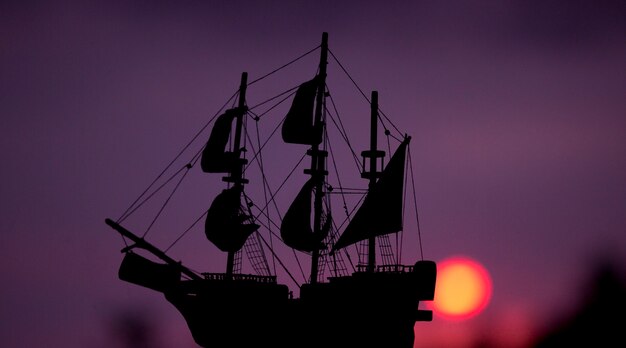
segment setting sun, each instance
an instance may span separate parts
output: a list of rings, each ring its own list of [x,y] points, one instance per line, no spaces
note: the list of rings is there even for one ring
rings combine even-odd
[[[445,318],[457,320],[469,318],[481,312],[487,305],[491,297],[492,287],[490,276],[484,267],[474,260],[466,257],[451,257],[439,263],[437,281],[435,292],[435,296],[432,307],[435,313]]]

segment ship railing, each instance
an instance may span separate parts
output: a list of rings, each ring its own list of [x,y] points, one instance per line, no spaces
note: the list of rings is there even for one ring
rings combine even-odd
[[[278,281],[276,276],[264,276],[245,274],[233,274],[229,277],[234,281],[252,281],[258,283],[263,283],[274,284]],[[227,280],[227,274],[223,273],[202,273],[205,280]]]
[[[414,266],[410,265],[393,264],[391,265],[380,265],[375,267],[375,272],[382,273],[408,273],[413,272]],[[358,264],[357,267],[357,272],[367,272],[369,266],[364,264]]]

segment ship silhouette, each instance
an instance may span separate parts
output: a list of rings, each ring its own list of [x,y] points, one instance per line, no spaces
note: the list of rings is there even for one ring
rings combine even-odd
[[[117,220],[105,219],[106,223],[124,237],[123,259],[119,271],[120,279],[161,293],[183,316],[196,343],[203,347],[413,347],[415,321],[432,321],[432,312],[420,308],[420,302],[433,300],[436,280],[436,263],[422,258],[421,245],[410,249],[413,260],[409,265],[402,265],[400,259],[406,200],[411,197],[406,188],[413,172],[407,162],[411,137],[387,126],[393,123],[379,109],[377,91],[366,97],[328,47],[328,34],[323,32],[321,45],[262,78],[249,82],[247,73],[243,73],[231,107],[221,109],[208,124],[212,125],[208,140],[202,143],[199,150],[167,182],[161,183],[167,168]],[[147,240],[146,235],[169,202],[175,190],[167,197],[142,236],[133,232],[142,227],[129,227],[126,222],[144,203],[157,197],[156,193],[178,175],[177,189],[188,172],[199,171],[222,188],[202,214],[184,233],[202,233],[197,223],[203,220],[205,237],[226,260],[226,269],[219,272],[197,272]],[[332,95],[327,85],[329,52],[339,67],[352,81],[369,105],[364,118],[370,122],[369,148],[361,153],[362,161],[351,149],[361,181],[368,188],[354,189],[343,187],[339,178],[331,168],[335,161],[327,128],[333,124],[350,148],[349,139],[336,109],[326,102]],[[302,186],[291,198],[291,203],[286,211],[270,213],[281,187],[270,187],[260,155],[282,157],[281,149],[264,149],[267,139],[247,140],[258,134],[248,123],[264,121],[269,113],[284,101],[292,103],[287,112],[277,119],[278,125],[268,137],[282,136],[281,146],[304,150],[311,164],[300,175],[293,170],[286,177]],[[248,106],[246,97],[267,77],[315,51],[320,53],[319,65],[312,76],[303,78],[296,86],[264,101],[265,111]],[[278,257],[278,244],[291,250],[297,258],[307,258],[311,269],[301,285],[288,273],[298,288],[294,291],[277,277],[268,260],[268,255],[288,272],[289,264]],[[389,150],[389,160],[385,161],[387,153],[378,147],[379,127],[382,121]],[[265,195],[260,204],[247,193],[254,184],[264,188]],[[333,213],[331,201],[336,198],[343,202],[342,213]],[[347,207],[345,197],[350,194],[359,198],[351,209]],[[251,272],[243,271],[244,258],[253,267]],[[250,169],[256,164],[260,175],[253,176]],[[210,244],[198,248],[207,250]]]

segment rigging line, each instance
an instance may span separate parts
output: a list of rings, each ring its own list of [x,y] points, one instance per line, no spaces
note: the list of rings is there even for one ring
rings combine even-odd
[[[195,220],[186,230],[169,245],[164,251],[166,253],[177,243],[194,227],[197,223],[207,215],[208,211],[209,210],[205,210],[202,215]]]
[[[363,194],[362,196],[356,204],[348,214],[348,215],[344,220],[339,226],[337,229],[340,230],[345,224],[350,222],[350,217],[357,209],[366,196],[366,194]]]
[[[265,206],[261,209],[259,214],[253,218],[258,221],[258,217],[266,210],[270,203],[273,203],[278,214],[281,219],[278,207],[275,200],[275,197],[282,188],[286,182],[304,159],[306,156],[306,152],[300,159],[284,180],[276,191],[272,193],[272,191],[270,187],[266,177],[262,170],[262,178],[265,186],[266,184],[271,194],[269,202],[266,202]],[[292,249],[294,256],[302,274],[304,280],[306,281],[306,277],[303,270],[299,259],[294,249]],[[255,155],[252,160],[257,159],[257,154],[261,152],[259,148],[259,150]],[[279,128],[277,128],[271,133],[273,134]],[[268,143],[266,142],[263,146]],[[278,227],[275,223],[274,225]],[[269,217],[269,214],[266,215]],[[274,233],[270,231],[272,234]]]
[[[264,169],[263,158],[261,153],[258,154],[259,161],[258,161],[261,172],[263,176],[263,182],[264,180],[263,189],[264,198],[266,205],[268,201],[267,196],[267,189],[265,183],[265,178]],[[260,137],[258,117],[256,119],[256,128],[257,140],[257,144],[260,149],[261,146],[260,141]],[[272,259],[273,271],[276,275],[276,263],[275,258],[272,254]],[[273,250],[273,240],[272,235],[270,232],[270,245]],[[268,225],[270,220],[269,213],[268,215]],[[269,228],[268,229],[271,233],[271,229]]]
[[[345,73],[355,86],[363,97],[364,97],[367,102],[371,104],[370,100],[352,77],[331,50],[329,48],[329,51],[334,60],[335,60],[343,71]],[[379,107],[378,110],[389,122],[397,132],[401,135],[402,135],[402,133],[393,123]]]
[[[298,89],[300,85],[293,87],[275,96],[268,99],[249,108],[249,110],[252,110],[265,104],[284,95],[288,93],[291,93],[286,98],[282,100],[271,108],[265,112],[263,114],[272,109],[281,103],[295,93],[294,91]]]
[[[269,189],[269,191],[272,196],[271,200],[274,196],[267,180],[267,176],[265,174],[264,168],[257,158],[256,157],[254,158],[259,166],[259,168],[261,172],[262,182],[263,180],[264,192]],[[260,209],[263,214],[268,217],[268,220],[270,218],[269,214],[269,210],[268,208],[270,201],[268,201],[266,197],[265,200],[265,205],[263,209],[262,210]],[[278,216],[282,219],[280,215],[279,210],[277,206],[275,201],[272,202],[274,203]],[[279,228],[279,226],[275,223],[273,223],[275,227]],[[255,151],[253,146],[251,144],[252,151],[254,152]],[[265,211],[268,210],[267,214]],[[299,165],[296,165],[296,169],[297,167]],[[248,136],[247,133],[246,136]]]
[[[189,172],[190,167],[191,166],[187,165],[184,167],[186,170],[183,174],[178,182],[170,194],[162,205],[158,212],[146,230],[142,236],[142,238],[144,238],[153,226],[156,221],[159,217],[174,194],[180,186],[186,176]]]
[[[296,253],[295,254],[295,249],[291,248],[303,278],[306,282],[306,277],[299,259]],[[273,225],[280,230],[280,226],[277,225],[265,211],[260,210],[260,214],[258,216],[262,215],[268,218],[269,224]],[[262,226],[267,229],[269,233],[278,239],[281,240],[280,236],[279,236],[267,226],[262,222],[259,220],[254,220],[257,222]],[[245,191],[244,194],[245,196]]]
[[[398,133],[401,137],[403,134],[396,126],[387,115],[383,112],[381,108],[379,106],[378,110],[379,114],[379,118],[380,120],[380,115],[384,115],[383,116],[391,125]],[[382,123],[382,118],[381,121]]]
[[[348,254],[347,248],[343,248],[342,250],[347,258],[353,272],[355,272],[356,268],[349,253]],[[332,223],[337,235],[339,235],[339,229],[344,225],[346,220],[338,227],[334,219],[333,218]],[[337,239],[333,239],[333,243],[336,242]],[[334,253],[331,255],[329,252],[329,256],[330,254],[334,259]],[[347,209],[344,205],[344,208],[346,208],[346,212],[347,214]]]
[[[261,174],[263,182],[264,190],[266,186],[271,195],[270,200],[265,202],[265,206],[261,209],[259,214],[254,219],[258,221],[258,217],[262,214],[266,215],[270,220],[269,211],[266,214],[265,212],[271,202],[274,206],[279,217],[282,221],[282,217],[281,215],[275,199],[275,195],[280,191],[286,182],[304,159],[306,156],[306,152],[300,159],[284,180],[276,191],[277,192],[273,192],[269,185],[267,178],[263,169],[261,169]],[[292,248],[293,253],[304,280],[306,283],[306,277],[303,270],[299,259],[294,249]],[[257,164],[259,164],[257,157],[261,152],[262,147],[256,152],[249,165],[243,170],[246,170],[253,160],[256,160]],[[274,234],[277,238],[282,239],[277,236],[268,228],[271,234]],[[271,137],[276,131],[280,125],[272,132]],[[272,222],[276,227],[280,229],[280,228],[277,224]],[[255,147],[251,146],[253,151]],[[268,143],[266,141],[263,146]],[[246,136],[250,136],[247,133]],[[250,140],[251,144],[253,142]]]
[[[342,187],[341,180],[338,171],[335,159],[334,152],[332,151],[332,147],[330,143],[330,140],[328,140],[328,144],[330,155],[331,153],[331,158],[335,172],[336,177],[337,175],[337,180],[340,186],[341,187]],[[341,194],[343,205],[344,210],[347,215],[347,203],[345,197],[345,196],[342,191]]]
[[[306,282],[306,276],[303,270],[302,265],[295,251],[295,249],[291,248],[293,254],[301,274],[303,281]],[[260,225],[267,229],[269,233],[275,237],[280,240],[281,238],[276,233],[269,229],[269,227],[259,220],[256,220]],[[267,217],[270,223],[271,224],[278,228],[280,228],[265,212],[261,212],[261,214]],[[273,256],[273,258],[277,258],[272,248],[270,248],[272,252]],[[279,262],[280,264],[280,259]]]
[[[275,199],[275,195],[279,192],[287,181],[299,166],[302,162],[306,156],[306,152],[300,159],[294,167],[283,181],[279,186],[277,190],[273,194],[270,190],[271,195],[270,200],[273,204],[282,222],[282,218],[280,215],[278,207]],[[306,276],[301,265],[301,263],[297,254],[292,247],[292,252],[300,270],[303,278],[303,281],[306,282]],[[268,202],[262,210],[265,210],[269,204]],[[269,184],[266,180],[263,174],[264,180],[268,185],[269,189]],[[256,219],[258,217],[258,216],[254,218]]]
[[[420,252],[422,260],[424,259],[423,252],[422,242],[421,237],[421,230],[419,220],[419,216],[417,207],[416,190],[414,180],[411,152],[409,147],[408,154],[409,161],[410,167],[411,177],[413,193],[414,204],[416,216],[417,227],[419,244],[420,244]]]
[[[262,259],[264,266],[265,270],[267,273],[271,273],[269,265],[267,262],[267,259],[265,253],[264,248],[260,247],[260,252],[258,252],[262,255]],[[247,213],[248,211],[249,216],[253,216],[252,215],[251,207],[255,205],[254,204],[248,195],[244,193],[244,199],[246,203]],[[255,235],[259,238],[260,234],[257,229],[257,231],[255,231]],[[276,274],[275,270],[274,269],[274,274]],[[257,264],[258,266],[258,262],[257,260]],[[271,239],[271,234],[270,237]]]
[[[294,252],[293,253],[299,268],[302,275],[302,279],[307,279],[305,274],[299,259],[294,249],[290,249]],[[270,234],[279,239],[281,239],[280,237],[260,220],[255,219],[256,222],[263,227],[268,230]],[[271,218],[266,212],[259,209],[260,212],[258,216],[262,215],[268,218],[269,224],[273,225],[277,228],[280,228]],[[283,264],[274,252],[273,248],[271,247],[265,242],[267,247],[269,248],[272,253],[272,257],[277,259],[279,263]],[[248,200],[249,198],[244,191],[244,195]]]
[[[247,84],[247,86],[249,86],[273,74],[290,65],[310,54],[315,51],[322,46],[320,45],[319,45],[305,53],[289,62],[274,70],[252,81]]]
[[[401,138],[399,138],[390,133],[387,130],[385,134],[389,137],[395,140],[400,144],[407,135],[401,135]]]
[[[279,128],[280,128],[286,117],[286,114],[281,121],[275,128],[268,137],[263,144],[258,150],[250,161],[244,168],[243,170],[245,171],[250,166],[251,162],[255,160],[258,155],[258,153],[260,153],[274,135]]]
[[[121,223],[122,222],[136,211],[142,206],[149,200],[164,187],[180,173],[187,168],[188,165],[186,165],[182,167],[169,178],[155,190],[149,195],[141,202],[137,204],[137,203],[133,204],[135,205],[133,209],[123,216],[119,218],[117,223]]]
[[[385,135],[393,138],[399,142],[402,142],[401,138],[405,136],[400,131],[383,113],[379,107],[378,119],[385,130]],[[382,117],[380,117],[381,113],[389,123],[390,124],[394,127],[396,131],[399,134],[400,138],[397,137],[393,135],[389,129],[385,124],[385,119],[384,121]]]
[[[337,128],[340,134],[348,146],[359,172],[363,170],[362,169],[359,163],[358,157],[355,152],[347,136],[347,133],[343,124],[340,116],[333,99],[330,95],[331,103],[335,111],[339,124],[338,125],[333,116],[329,112],[331,120]]]
[[[408,172],[407,168],[410,164],[410,160],[405,161],[405,170],[404,185],[403,196],[402,203],[403,201],[402,212],[402,220],[404,226],[405,216],[406,204],[407,190]],[[403,244],[404,235],[403,233],[400,237],[400,245],[398,251],[398,257],[399,263],[401,259]],[[421,242],[420,245],[421,247]]]
[[[259,220],[255,220],[255,223],[257,223],[268,230],[274,237],[279,238],[280,238],[274,231],[270,230],[269,226],[271,225],[275,227],[275,228],[279,228],[280,226],[275,222],[271,218],[266,212],[262,211],[261,210],[258,216],[262,216],[268,218],[268,225],[266,225],[263,221]],[[246,198],[250,198],[244,192],[244,193],[243,193]]]
[[[395,262],[398,264],[400,263],[401,257],[400,258],[401,252],[399,243],[400,233],[395,233],[395,237],[396,251],[397,253]],[[386,133],[385,131],[388,148],[388,152],[391,157],[391,150],[390,141],[389,139],[391,135],[386,130]],[[404,216],[405,216],[404,212],[405,204],[405,192],[403,192],[403,198],[402,203],[403,201],[402,212],[402,223],[404,226]],[[404,191],[406,191],[406,170],[405,172],[405,176]],[[406,167],[406,162],[405,165]]]
[[[261,240],[266,246],[277,260],[284,270],[296,285],[299,289],[301,287],[297,280],[294,277],[285,265],[274,251],[269,246],[267,242],[260,233],[258,235]]]
[[[200,129],[175,157],[148,186],[136,199],[125,211],[116,222],[119,223],[129,215],[133,212],[129,213],[129,212],[137,203],[152,187],[178,159],[187,149],[198,137],[213,121],[222,111],[228,104],[239,93],[238,89],[205,125]]]
[[[306,156],[306,152],[300,159],[287,176],[279,186],[277,190],[272,195],[270,198],[270,202],[273,202],[276,194],[280,191],[286,182],[291,176],[293,173],[299,166]],[[266,205],[260,210],[264,210],[268,207]],[[255,215],[255,220],[257,219],[259,215],[257,215],[256,217]]]
[[[306,282],[306,275],[305,275],[300,261],[295,251],[295,249],[291,248],[295,258],[304,281]],[[279,236],[274,232],[259,219],[255,219],[255,221],[268,230],[269,233],[278,239],[281,240],[280,236]],[[268,218],[269,224],[273,225],[277,228],[280,228],[271,218],[264,210],[259,209],[260,213],[257,217],[262,215]],[[278,257],[270,246],[268,246],[273,255],[273,257],[277,259],[282,266],[282,263]],[[247,199],[249,198],[244,191],[244,195]]]
[[[344,248],[343,251],[346,256],[351,267],[353,272],[357,271],[356,270],[356,268],[349,253],[348,253],[347,249]]]
[[[329,48],[329,52],[333,58],[338,64],[343,71],[352,82],[354,85],[365,99],[367,102],[371,104],[371,102],[369,99],[356,82],[337,58]]]

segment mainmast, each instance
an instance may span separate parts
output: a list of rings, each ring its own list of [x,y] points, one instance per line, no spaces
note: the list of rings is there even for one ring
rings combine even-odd
[[[239,97],[238,108],[236,116],[236,126],[234,142],[234,153],[235,163],[229,177],[224,177],[223,180],[227,182],[232,182],[237,189],[241,189],[247,180],[243,179],[243,165],[245,164],[245,160],[240,159],[241,153],[241,137],[243,121],[243,117],[246,111],[246,104],[247,72],[242,72],[239,90]],[[234,266],[234,257],[236,252],[229,250],[227,258],[226,278],[228,279],[232,278]]]
[[[319,150],[319,144],[314,144],[310,152],[311,158],[311,167],[309,173],[313,176],[317,177],[315,188],[314,207],[314,216],[313,229],[314,235],[319,235],[322,227],[321,221],[322,217],[323,182],[324,184],[323,176],[327,174],[325,167],[325,160],[327,153]],[[324,32],[322,38],[320,59],[315,113],[314,120],[314,126],[322,126],[322,116],[324,105],[325,89],[328,49],[328,33]],[[317,282],[318,274],[319,249],[314,249],[312,253],[310,281],[313,284]]]

